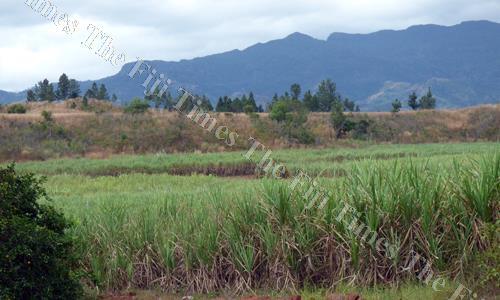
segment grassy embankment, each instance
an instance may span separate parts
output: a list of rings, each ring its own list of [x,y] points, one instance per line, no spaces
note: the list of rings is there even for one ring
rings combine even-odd
[[[390,113],[352,113],[353,120],[365,119],[369,125],[365,132],[352,131],[345,139],[337,140],[330,122],[330,113],[310,113],[305,127],[312,136],[314,143],[309,145],[300,144],[297,140],[287,138],[286,131],[277,123],[270,120],[267,114],[256,114],[252,115],[225,113],[211,113],[217,120],[218,125],[226,125],[230,130],[240,134],[233,147],[224,147],[224,143],[190,120],[174,112],[150,112],[144,115],[132,115],[124,114],[116,107],[111,107],[109,103],[100,104],[98,112],[85,112],[81,110],[68,108],[70,101],[64,104],[50,104],[32,103],[27,115],[12,115],[0,113],[0,161],[17,160],[40,160],[64,157],[77,157],[106,158],[113,154],[142,154],[162,152],[172,153],[179,152],[216,152],[244,150],[249,148],[248,137],[255,137],[269,148],[276,149],[286,148],[347,146],[358,147],[368,144],[391,143],[407,144],[414,143],[466,142],[475,141],[500,141],[500,105],[490,105],[457,110],[449,110]],[[45,110],[53,112],[51,122],[44,121],[40,113]]]

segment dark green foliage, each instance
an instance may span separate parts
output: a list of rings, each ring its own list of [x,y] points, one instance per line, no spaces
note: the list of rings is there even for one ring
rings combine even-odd
[[[73,79],[69,79],[67,75],[63,73],[59,78],[57,89],[55,92],[53,85],[46,79],[40,82],[32,89],[27,91],[27,102],[41,101],[45,101],[64,100],[70,98],[74,98],[79,97],[80,93],[80,89],[79,85],[77,81]]]
[[[27,100],[28,102],[32,102],[37,101],[37,97],[36,93],[32,90],[31,89],[27,91]]]
[[[201,102],[202,103],[198,105],[202,110],[207,111],[213,111],[213,107],[209,99],[204,94],[202,97],[197,100],[200,100]]]
[[[339,102],[335,102],[332,108],[331,118],[331,122],[333,126],[336,131],[336,138],[339,139],[345,137],[349,132],[354,131],[352,135],[354,139],[364,139],[368,133],[368,130],[371,125],[370,121],[363,119],[357,122],[351,118],[353,116],[347,116],[344,112],[344,106]]]
[[[98,91],[97,95],[97,99],[102,100],[109,100],[110,97],[109,97],[106,86],[103,84],[101,84]]]
[[[435,109],[436,107],[436,102],[437,102],[432,93],[430,88],[429,87],[427,94],[423,96],[417,101],[418,98],[415,92],[412,92],[409,96],[408,105],[412,110],[423,109]]]
[[[429,87],[427,94],[421,97],[420,100],[419,105],[420,109],[435,109],[436,107],[436,100],[433,96],[430,88]]]
[[[99,95],[99,90],[97,85],[94,81],[90,89],[89,88],[85,94],[85,97],[89,98],[93,98],[97,99]]]
[[[116,102],[118,99],[116,95],[116,94],[113,93],[111,99],[112,102]]]
[[[237,97],[238,98],[232,99],[229,96],[219,97],[215,110],[218,112],[234,112],[238,113],[242,112],[249,113],[253,112],[257,112],[259,108],[257,107],[256,102],[254,96],[252,92],[250,92],[249,96],[243,95],[241,99]]]
[[[412,92],[409,96],[408,102],[408,106],[413,110],[417,110],[419,107],[418,98],[415,92]]]
[[[71,79],[69,82],[69,93],[68,97],[71,98],[76,98],[80,96],[80,87],[78,83],[75,79]]]
[[[305,128],[304,124],[306,123],[308,115],[308,111],[304,104],[298,100],[290,99],[287,94],[284,97],[273,104],[269,115],[271,119],[277,122],[281,125],[282,131],[285,136],[291,139],[295,139],[301,143],[310,144],[314,142],[314,136]]]
[[[295,100],[299,100],[299,99],[301,92],[301,88],[299,84],[295,83],[296,84],[292,84],[290,88],[291,94],[292,99]]]
[[[41,114],[44,121],[45,122],[53,122],[54,120],[52,116],[52,113],[49,111],[45,111],[44,109]]]
[[[331,113],[331,122],[333,126],[336,131],[336,136],[337,138],[341,138],[346,132],[346,122],[347,118],[345,114],[344,115],[344,110],[343,105],[338,102],[336,104],[335,102]]]
[[[25,106],[21,104],[14,104],[10,106],[9,106],[7,110],[7,113],[12,114],[25,114],[26,112],[27,111]]]
[[[35,92],[39,101],[48,101],[50,102],[55,100],[56,98],[53,87],[54,86],[50,83],[49,83],[48,79],[44,79],[44,80],[39,82],[37,86],[35,88]]]
[[[392,103],[392,108],[391,112],[396,113],[400,111],[402,106],[402,104],[400,100],[399,99],[395,99]]]
[[[251,112],[257,112],[258,110],[254,96],[254,95],[251,91],[248,98],[246,101],[244,99],[243,103],[244,107],[252,107],[251,108]],[[248,109],[250,112],[250,108]]]
[[[81,289],[78,278],[75,274],[77,259],[74,253],[74,247],[72,239],[64,231],[70,227],[64,216],[50,206],[39,204],[40,200],[46,198],[46,193],[42,186],[42,180],[35,178],[33,174],[22,175],[16,174],[15,167],[11,165],[4,169],[0,169],[0,299],[75,299],[81,297]]]
[[[231,112],[232,110],[232,99],[227,96],[223,96],[225,97],[219,97],[216,107],[216,111],[219,112]]]
[[[317,97],[318,105],[318,110],[320,111],[327,112],[332,110],[332,106],[334,103],[339,101],[339,97],[336,93],[336,84],[329,79],[321,81],[319,85],[318,90],[315,96]]]
[[[171,93],[163,93],[160,97],[160,90],[161,89],[157,88],[153,92],[148,95],[146,95],[145,99],[152,103],[154,107],[154,108],[159,109],[163,107],[164,108],[172,108],[173,104],[173,100],[171,95],[169,94]]]
[[[318,98],[315,95],[314,97],[309,89],[304,95],[304,97],[303,101],[305,105],[309,111],[315,112],[319,110]]]
[[[231,112],[237,112],[235,113],[243,112],[243,103],[239,98],[235,98],[232,102],[231,108]]]
[[[138,98],[134,98],[124,109],[125,114],[126,113],[135,114],[141,114],[146,112],[150,106],[147,100],[145,100]]]
[[[270,113],[270,118],[278,122],[284,122],[287,118],[288,108],[289,110],[287,103],[284,101],[279,101],[275,103],[274,103],[272,107],[272,109]]]
[[[353,125],[353,126],[350,130],[354,129],[353,138],[356,139],[366,139],[367,135],[368,135],[369,129],[373,122],[370,120],[362,119],[357,122],[352,121]]]
[[[343,100],[344,109],[347,111],[354,112],[356,110],[356,106],[354,101],[352,101],[347,98]]]
[[[56,92],[56,96],[58,100],[64,100],[68,98],[70,94],[70,81],[66,74],[64,72],[59,78],[57,91]]]

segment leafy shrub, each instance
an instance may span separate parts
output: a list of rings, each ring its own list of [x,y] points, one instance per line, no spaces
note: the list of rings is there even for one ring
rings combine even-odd
[[[73,252],[73,241],[64,231],[69,228],[69,224],[62,215],[50,206],[39,204],[39,200],[48,198],[42,186],[43,181],[35,178],[33,174],[21,175],[16,174],[15,167],[11,165],[4,169],[0,169],[0,299],[75,299],[81,295],[81,287],[75,274],[77,259]]]
[[[124,112],[126,113],[137,114],[141,114],[146,112],[149,108],[150,107],[148,101],[140,99],[141,98],[135,98],[125,107]]]
[[[44,111],[46,110],[42,111],[41,115],[44,121],[47,122],[53,122],[54,120],[52,116],[52,112],[48,111]]]
[[[299,143],[304,144],[312,144],[315,142],[315,138],[313,134],[307,128],[303,127],[299,127],[294,130],[291,131],[291,136],[292,138],[296,138]]]
[[[26,112],[27,111],[25,106],[21,104],[16,104],[9,106],[7,110],[7,113],[12,114],[25,114]]]

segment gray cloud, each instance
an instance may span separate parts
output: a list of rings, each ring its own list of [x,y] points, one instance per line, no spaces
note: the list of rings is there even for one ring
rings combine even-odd
[[[485,19],[500,22],[500,0],[478,0],[474,1],[456,0],[418,0],[405,2],[398,0],[291,0],[287,1],[263,0],[244,1],[222,0],[159,0],[137,1],[123,0],[119,2],[103,0],[74,1],[52,0],[58,9],[69,14],[80,21],[80,28],[76,34],[69,36],[33,11],[21,0],[3,0],[0,4],[0,71],[0,89],[11,90],[20,90],[45,77],[55,81],[60,73],[65,72],[78,79],[96,79],[116,73],[120,69],[110,65],[89,51],[81,47],[80,42],[86,38],[86,25],[90,23],[99,25],[113,37],[115,47],[126,53],[127,62],[139,57],[150,59],[175,60],[186,59],[236,49],[243,49],[253,44],[283,37],[297,30],[323,40],[332,32],[366,33],[384,29],[402,29],[415,24],[431,23],[449,25],[468,20]]]

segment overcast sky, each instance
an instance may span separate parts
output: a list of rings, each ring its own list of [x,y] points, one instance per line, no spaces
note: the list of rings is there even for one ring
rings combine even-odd
[[[113,44],[118,51],[125,53],[126,61],[130,62],[139,57],[147,59],[175,60],[186,59],[236,49],[243,49],[253,44],[280,38],[297,31],[324,40],[331,32],[367,33],[383,29],[403,29],[416,24],[430,24],[452,25],[468,20],[487,20],[500,22],[500,0],[415,0],[411,1],[393,0],[251,0],[244,1],[232,0],[122,0],[118,1],[96,0],[75,1],[59,0],[52,1],[60,13],[67,13],[70,19],[80,22],[77,31],[71,35],[66,34],[58,26],[42,17],[25,4],[24,0],[0,0],[0,89],[10,91],[22,90],[45,78],[55,82],[63,71],[71,77],[80,80],[97,79],[114,74],[120,70],[120,66],[113,66],[81,45],[88,35],[87,24],[98,25],[113,38]]]

